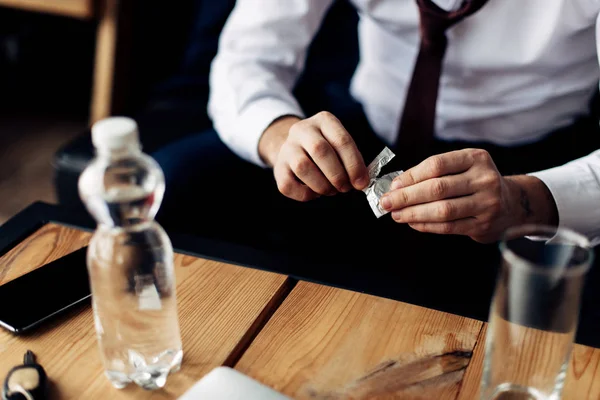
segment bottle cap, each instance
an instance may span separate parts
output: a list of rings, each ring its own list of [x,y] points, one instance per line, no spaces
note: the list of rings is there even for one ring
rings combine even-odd
[[[95,148],[108,150],[121,149],[132,146],[139,145],[139,136],[137,123],[133,119],[126,117],[110,117],[99,121],[94,124],[91,129],[92,133],[92,141]]]

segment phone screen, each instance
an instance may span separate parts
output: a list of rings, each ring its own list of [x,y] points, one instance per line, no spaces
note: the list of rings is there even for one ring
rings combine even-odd
[[[84,247],[0,286],[0,326],[14,333],[24,332],[80,303],[88,300],[91,296],[86,262],[86,255],[87,247]]]

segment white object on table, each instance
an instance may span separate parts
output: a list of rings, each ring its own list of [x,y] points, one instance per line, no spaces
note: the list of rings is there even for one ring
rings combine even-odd
[[[237,371],[228,367],[219,367],[214,369],[200,380],[177,400],[202,400],[206,399],[215,400],[292,400],[285,396]]]

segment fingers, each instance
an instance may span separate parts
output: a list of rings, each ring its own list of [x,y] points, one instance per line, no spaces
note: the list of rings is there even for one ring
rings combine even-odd
[[[474,164],[474,159],[472,149],[466,149],[433,156],[428,158],[416,166],[406,171],[394,180],[391,189],[395,189],[412,185],[426,180],[451,174],[455,174],[463,172],[469,169]]]
[[[291,199],[303,202],[310,201],[320,196],[307,186],[296,180],[293,172],[284,166],[275,166],[274,173],[278,188],[282,194]]]
[[[362,189],[367,186],[369,181],[366,167],[363,158],[351,136],[336,117],[326,112],[321,112],[313,117],[295,124],[290,130],[290,141],[299,145],[309,156],[319,168],[323,174],[338,191],[345,192],[349,191],[353,186],[358,189]]]
[[[398,177],[392,184],[392,190],[381,199],[381,206],[392,213],[392,218],[398,223],[406,223],[416,230],[429,233],[466,235],[479,242],[486,243],[495,239],[499,230],[503,230],[506,224],[502,222],[506,214],[506,205],[504,199],[503,179],[488,152],[480,149],[465,149],[460,151],[453,152],[431,157]]]
[[[476,199],[476,196],[466,196],[453,199],[439,201],[407,207],[401,210],[393,211],[392,218],[399,223],[406,223],[410,224],[417,223],[444,222],[453,221],[478,215],[482,206]]]
[[[435,222],[413,223],[408,224],[410,227],[418,231],[427,233],[444,234],[464,235],[468,235],[476,228],[477,222],[475,218],[468,218],[449,222]]]
[[[325,111],[310,118],[296,123],[290,128],[288,136],[284,144],[280,148],[274,168],[275,177],[280,191],[286,196],[303,202],[319,195],[332,195],[338,192],[349,192],[353,186],[357,189],[362,189],[367,186],[369,181],[366,167],[363,158],[350,134],[346,130],[337,118]]]
[[[367,186],[369,181],[367,169],[362,156],[355,143],[352,137],[347,131],[336,117],[329,113],[320,113],[322,121],[321,124],[321,130],[325,138],[336,152],[340,159],[349,178],[351,183],[356,189],[361,190]]]
[[[290,157],[289,168],[303,183],[315,192],[322,195],[334,194],[336,190],[322,172],[306,153],[299,148],[295,148]]]
[[[382,197],[380,201],[383,208],[388,211],[399,210],[406,207],[419,204],[427,203],[448,198],[470,195],[474,193],[470,180],[466,177],[462,175],[452,175],[439,178],[430,179],[413,185],[393,190]]]
[[[302,130],[296,137],[301,149],[302,153],[306,152],[307,156],[299,160],[291,161],[293,167],[295,162],[305,163],[304,158],[311,160],[311,164],[320,171],[320,175],[327,179],[329,187],[336,189],[341,192],[348,192],[351,188],[349,181],[348,175],[336,152],[320,131],[315,126],[305,126]],[[313,189],[313,184],[317,185],[317,182],[310,182],[301,176],[297,174],[299,178]],[[296,173],[296,168],[291,169]],[[304,168],[304,165],[299,166]]]

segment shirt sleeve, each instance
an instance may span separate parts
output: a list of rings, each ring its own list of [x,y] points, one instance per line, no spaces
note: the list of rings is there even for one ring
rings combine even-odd
[[[559,219],[559,225],[570,228],[583,234],[589,238],[593,245],[600,244],[600,149],[589,155],[558,167],[530,174],[542,180],[550,191],[556,203]],[[600,16],[597,8],[594,12],[596,16],[596,42],[598,58],[600,64]]]
[[[545,183],[553,196],[557,206],[559,218],[559,225],[570,228],[588,237],[594,245],[600,243],[600,149],[587,156],[576,160],[567,164],[547,170],[529,174],[537,177]]]
[[[211,66],[208,111],[216,130],[223,142],[242,158],[261,166],[266,166],[258,154],[258,143],[263,132],[275,119],[285,115],[303,116],[302,110],[292,94],[293,87],[304,66],[307,49],[333,0],[238,0],[221,33],[218,52]]]

